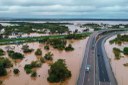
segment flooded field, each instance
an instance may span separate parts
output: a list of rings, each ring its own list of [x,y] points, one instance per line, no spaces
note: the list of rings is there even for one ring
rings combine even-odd
[[[110,38],[106,41],[105,46],[106,51],[108,56],[110,59],[110,63],[112,67],[113,71],[118,83],[118,85],[128,85],[128,78],[127,77],[128,73],[128,69],[127,65],[126,67],[122,64],[128,63],[128,56],[121,54],[123,56],[120,60],[116,60],[113,52],[113,47],[116,47],[121,49],[122,51],[124,47],[128,47],[128,43],[122,43],[122,45],[112,44],[113,45],[109,44],[109,41],[115,38],[117,36],[114,36]]]
[[[43,53],[42,55],[43,56],[49,51],[44,50],[44,44],[40,44],[40,43],[35,42],[33,43],[25,43],[31,48],[35,49],[34,52],[28,54],[24,54],[25,56],[26,57],[22,60],[13,61],[13,60],[11,61],[15,64],[14,65],[12,69],[8,69],[8,75],[4,77],[0,77],[0,80],[3,80],[3,84],[6,85],[60,85],[59,83],[49,83],[47,80],[48,74],[48,70],[50,67],[48,63],[49,62],[44,63],[41,68],[36,69],[37,73],[38,76],[35,78],[31,78],[31,76],[24,71],[24,68],[25,64],[29,64],[33,61],[37,60],[37,59],[42,56],[34,56],[36,55],[34,54],[36,50],[36,49],[40,48],[41,49]],[[59,51],[50,47],[50,50],[48,50],[54,54],[53,58],[53,62],[54,62],[58,59],[65,59],[68,69],[71,71],[72,75],[72,77],[68,80],[62,83],[61,85],[74,85],[76,84],[78,76],[79,76],[79,72],[81,65],[85,48],[88,38],[81,40],[76,41],[78,40],[69,40],[68,43],[72,43],[72,44],[75,49],[75,50],[71,52]],[[22,48],[21,50],[22,46],[23,45],[4,45],[0,46],[0,49],[1,47],[4,51],[8,50],[5,48],[8,46],[10,46],[14,48],[14,51],[23,53]],[[20,72],[19,75],[14,75],[13,70],[13,68],[17,68],[21,71]],[[7,53],[5,53],[7,54],[2,57],[8,57]]]

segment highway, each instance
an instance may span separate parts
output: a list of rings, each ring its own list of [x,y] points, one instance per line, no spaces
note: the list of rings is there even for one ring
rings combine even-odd
[[[118,34],[122,33],[123,32],[124,34],[124,31],[120,31],[118,32],[114,32],[106,34],[102,36],[97,40],[96,47],[96,58],[98,62],[98,68],[96,70],[98,69],[99,80],[99,84],[97,85],[118,85],[113,72],[111,66],[109,62],[110,62],[107,56],[104,45],[105,41],[106,40],[112,36]]]
[[[95,32],[90,36],[86,46],[84,57],[80,71],[79,77],[76,85],[117,85],[116,80],[113,73],[109,62],[106,53],[105,55],[104,44],[105,40],[109,37],[115,34],[115,32],[105,34],[105,35],[100,36],[98,40],[96,40],[97,36],[103,32],[104,32],[106,31],[102,31],[98,32]],[[88,72],[86,72],[85,68],[88,66],[86,65],[90,65],[91,66],[91,70]]]
[[[108,75],[105,63],[104,56],[102,48],[102,42],[104,39],[104,37],[100,39],[97,41],[96,49],[97,53],[98,64],[99,74],[99,84],[101,85],[110,85],[110,81]],[[102,83],[103,84],[101,84],[101,83]]]
[[[94,32],[89,38],[89,39],[86,46],[84,57],[80,72],[80,75],[78,80],[77,85],[95,85],[95,48],[96,38],[95,38],[97,34],[97,32]],[[85,67],[86,69],[87,65],[91,65],[90,69],[91,68],[92,69],[88,72],[86,72]]]

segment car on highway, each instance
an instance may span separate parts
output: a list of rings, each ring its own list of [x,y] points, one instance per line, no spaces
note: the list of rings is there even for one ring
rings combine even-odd
[[[88,72],[90,71],[90,67],[92,66],[88,65],[87,65],[85,69],[87,73]]]

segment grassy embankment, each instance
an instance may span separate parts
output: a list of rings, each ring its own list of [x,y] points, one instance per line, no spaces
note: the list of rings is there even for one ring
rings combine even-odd
[[[62,39],[66,39],[71,36],[75,36],[76,40],[77,39],[85,38],[91,34],[92,33],[87,32],[87,33],[76,34],[64,35],[53,35],[47,36],[33,37],[19,38],[12,38],[8,39],[10,38],[2,39],[0,41],[0,45],[11,44],[16,44],[28,42],[36,42],[47,38],[50,39],[56,39],[57,38]]]

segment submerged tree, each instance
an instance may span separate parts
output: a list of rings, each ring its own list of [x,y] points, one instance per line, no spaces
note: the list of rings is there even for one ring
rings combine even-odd
[[[7,72],[3,65],[3,64],[0,63],[0,76],[4,76],[7,75]]]
[[[65,51],[73,51],[74,49],[70,43],[65,49]]]
[[[13,69],[13,73],[16,74],[18,74],[20,72],[19,69],[15,69],[17,68]]]
[[[24,45],[23,44],[22,49],[24,53],[29,53],[33,51],[35,49],[30,49],[28,45]]]
[[[41,49],[37,49],[35,53],[35,55],[36,55],[39,56],[37,55],[42,55],[42,53]]]
[[[128,47],[124,47],[123,52],[125,55],[128,55]]]
[[[52,56],[54,55],[50,52],[49,51],[46,55],[45,53],[44,59],[47,60],[53,60]]]
[[[3,49],[0,49],[0,56],[3,56],[4,54],[4,53]]]
[[[64,81],[69,78],[71,77],[71,71],[68,70],[64,60],[62,59],[60,59],[53,64],[51,66],[48,73],[49,73],[49,77],[46,79],[50,82],[54,82],[52,83],[56,82],[60,82]]]

